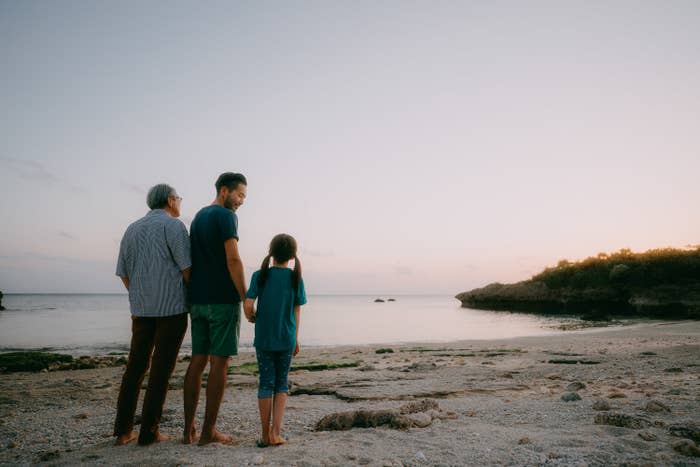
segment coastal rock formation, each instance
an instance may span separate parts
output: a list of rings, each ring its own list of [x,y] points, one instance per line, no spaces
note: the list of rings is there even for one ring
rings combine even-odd
[[[693,250],[653,250],[640,255],[624,250],[611,255],[603,254],[575,263],[561,261],[556,267],[548,268],[531,279],[512,284],[494,283],[456,295],[463,307],[481,309],[514,311],[553,314],[580,314],[582,319],[592,321],[609,321],[612,316],[637,316],[700,319],[700,248]]]

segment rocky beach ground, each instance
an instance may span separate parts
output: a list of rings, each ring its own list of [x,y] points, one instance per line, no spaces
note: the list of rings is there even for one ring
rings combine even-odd
[[[554,336],[417,345],[305,348],[295,362],[298,369],[290,373],[291,389],[284,431],[288,445],[261,449],[254,446],[259,432],[254,355],[248,352],[232,359],[228,386],[219,419],[219,428],[236,436],[234,445],[186,446],[175,440],[148,447],[113,446],[112,427],[115,405],[123,366],[89,369],[0,375],[0,464],[210,465],[700,465],[700,321],[662,322],[655,321],[628,327],[570,332]],[[182,360],[175,369],[160,430],[180,438],[182,426],[182,380],[188,362]]]

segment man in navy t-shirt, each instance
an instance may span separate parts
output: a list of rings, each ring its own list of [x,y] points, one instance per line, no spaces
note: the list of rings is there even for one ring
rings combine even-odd
[[[199,441],[200,446],[211,443],[232,443],[232,437],[218,432],[215,428],[216,421],[225,386],[227,375],[228,357],[237,354],[240,325],[240,303],[246,292],[244,269],[238,250],[237,216],[235,212],[244,202],[247,190],[247,181],[242,174],[228,172],[219,176],[216,182],[217,197],[210,206],[202,208],[196,215],[190,227],[192,269],[190,285],[192,356],[185,379],[184,391],[185,423],[183,441],[188,444],[197,438],[194,422],[203,372],[210,361],[211,366],[207,382],[207,401],[204,420]]]

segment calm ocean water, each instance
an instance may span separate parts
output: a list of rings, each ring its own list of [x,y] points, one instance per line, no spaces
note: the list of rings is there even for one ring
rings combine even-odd
[[[457,300],[449,296],[393,296],[395,302],[373,303],[376,296],[344,295],[320,295],[309,297],[309,303],[302,308],[300,339],[301,345],[312,346],[378,344],[392,344],[410,342],[436,342],[466,339],[491,339],[561,333],[554,327],[566,319],[466,309],[461,307]],[[128,350],[130,338],[130,326],[128,298],[123,294],[6,294],[2,302],[6,309],[0,312],[0,352],[16,349],[29,349],[44,348],[76,355],[97,354]],[[241,326],[241,348],[252,347],[253,326],[244,320]],[[190,352],[189,330],[181,351]]]

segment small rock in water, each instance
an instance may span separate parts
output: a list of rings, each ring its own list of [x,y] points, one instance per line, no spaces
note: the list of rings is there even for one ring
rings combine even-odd
[[[567,385],[567,390],[570,391],[577,391],[586,388],[586,386],[583,382],[575,381]]]
[[[610,410],[611,406],[610,405],[607,401],[600,399],[598,399],[593,403],[592,408],[595,410],[601,411],[605,411]]]
[[[692,440],[683,439],[672,443],[672,446],[675,451],[687,456],[694,457],[700,457],[700,449]]]
[[[643,432],[638,433],[639,437],[645,440],[646,441],[654,441],[658,438],[657,437],[656,435],[650,432],[646,431],[641,431]]]
[[[76,415],[73,417],[77,420],[83,420],[88,418],[90,416],[86,413],[81,413]]]
[[[651,400],[646,404],[644,409],[648,412],[671,412],[670,408],[665,404],[657,400]]]
[[[262,455],[258,455],[254,457],[252,461],[253,465],[262,465],[265,461],[264,457]]]
[[[561,400],[568,402],[581,400],[581,397],[575,392],[566,392],[561,395]]]
[[[427,459],[425,455],[422,451],[418,451],[415,455],[414,458],[419,461],[422,462],[427,462]]]
[[[531,444],[531,440],[527,437],[524,437],[520,439],[519,438],[518,443],[519,445],[530,444]]]
[[[627,397],[624,393],[618,392],[612,392],[608,394],[608,398],[612,399],[621,398],[625,398]]]

